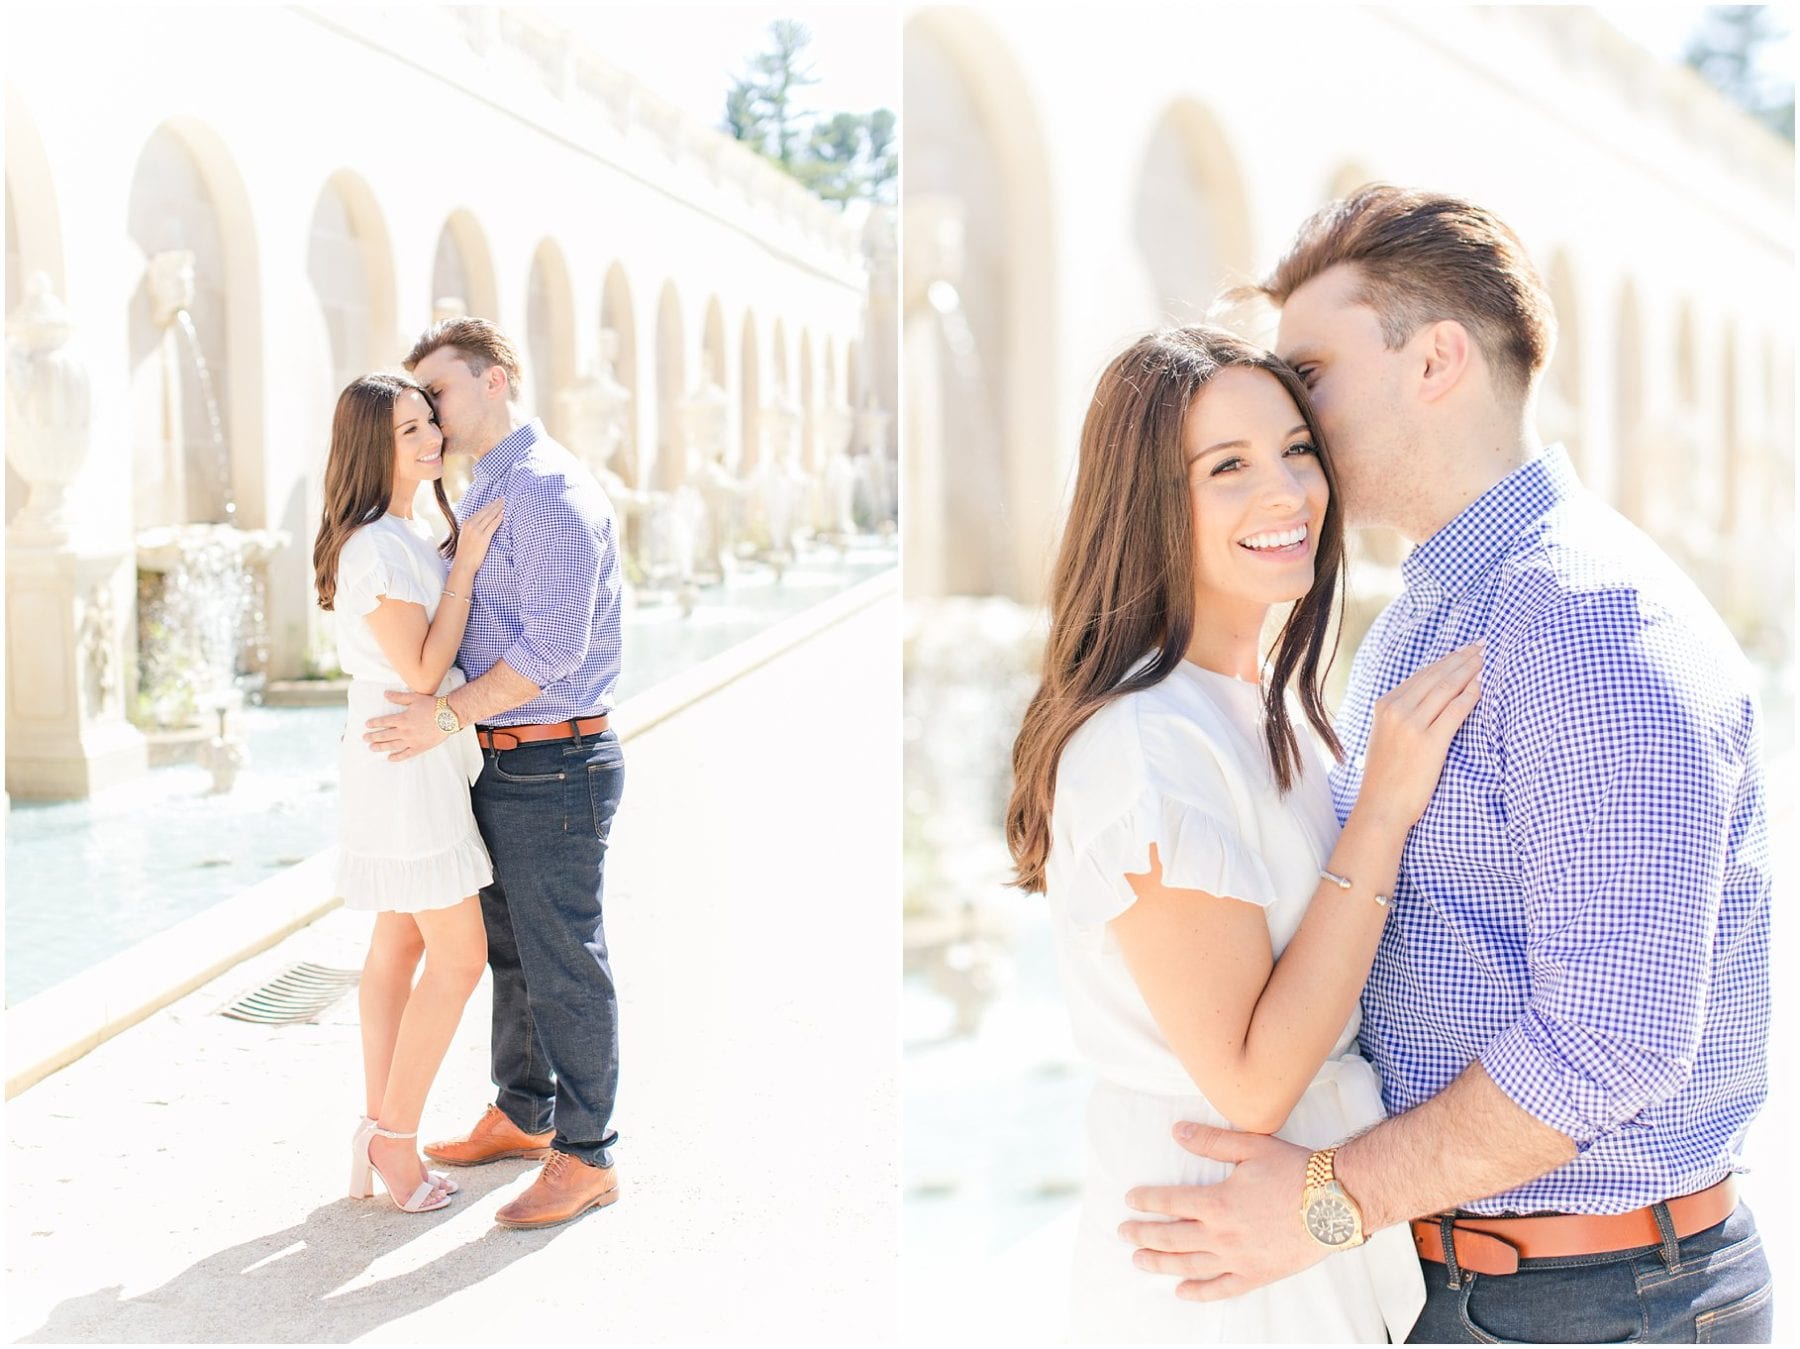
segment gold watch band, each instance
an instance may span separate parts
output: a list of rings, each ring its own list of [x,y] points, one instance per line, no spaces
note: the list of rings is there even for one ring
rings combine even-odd
[[[1335,1179],[1333,1160],[1338,1147],[1333,1147],[1313,1152],[1309,1157],[1306,1170],[1305,1184],[1308,1189],[1321,1187],[1331,1184]]]

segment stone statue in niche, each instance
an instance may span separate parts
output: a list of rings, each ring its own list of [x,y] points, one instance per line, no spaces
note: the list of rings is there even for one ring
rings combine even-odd
[[[85,599],[80,621],[78,642],[83,673],[83,696],[85,717],[91,721],[110,715],[123,715],[115,652],[120,641],[111,592],[103,582],[92,587]]]

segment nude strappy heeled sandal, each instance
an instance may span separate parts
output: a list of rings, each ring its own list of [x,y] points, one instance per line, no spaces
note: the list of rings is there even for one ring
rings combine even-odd
[[[375,1122],[365,1117],[352,1139],[352,1156],[349,1192],[351,1198],[368,1198],[375,1194],[373,1178],[378,1172],[369,1155],[370,1144],[376,1135],[392,1139],[416,1138],[416,1132],[404,1133],[383,1129]],[[396,1207],[407,1213],[429,1212],[448,1206],[451,1197],[428,1175],[405,1201],[389,1186],[389,1194]],[[435,1192],[438,1196],[436,1202],[429,1202]]]
[[[447,1194],[454,1194],[460,1191],[460,1185],[451,1177],[444,1172],[435,1170],[427,1170],[426,1175],[441,1189]],[[374,1125],[378,1122],[370,1117],[362,1116],[358,1127]]]

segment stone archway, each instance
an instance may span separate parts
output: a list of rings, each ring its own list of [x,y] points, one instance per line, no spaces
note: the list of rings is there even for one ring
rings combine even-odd
[[[396,277],[388,227],[370,185],[354,171],[342,168],[324,183],[316,199],[308,233],[306,265],[323,332],[329,398],[308,399],[306,444],[318,447],[302,459],[280,524],[302,545],[316,529],[324,508],[325,453],[337,396],[354,380],[374,370],[397,366]],[[289,668],[335,666],[335,622],[312,602],[305,547],[272,560],[270,575],[275,608],[288,611],[281,630],[291,636],[277,662]],[[293,650],[294,639],[304,644],[302,650]],[[296,605],[295,593],[306,598]]]
[[[559,395],[574,382],[574,308],[569,269],[561,248],[552,238],[540,241],[531,263],[527,293],[527,368],[525,374],[527,400],[552,436],[567,443],[568,427],[564,425]]]
[[[1736,328],[1729,315],[1725,317],[1721,346],[1720,415],[1717,432],[1723,452],[1723,477],[1727,486],[1720,514],[1721,531],[1728,537],[1742,525],[1750,514],[1743,499],[1748,474],[1744,446],[1744,430],[1740,399],[1740,364]]]
[[[1698,331],[1693,301],[1683,298],[1676,307],[1670,354],[1673,377],[1668,382],[1668,406],[1658,419],[1662,424],[1646,448],[1651,456],[1646,481],[1648,511],[1660,538],[1675,532],[1691,534],[1699,519],[1710,523],[1718,520],[1729,492],[1722,484],[1723,456],[1714,438],[1707,434],[1702,406],[1702,376],[1698,353]]]
[[[1186,324],[1205,321],[1215,298],[1224,287],[1250,280],[1253,259],[1248,201],[1235,153],[1214,114],[1196,99],[1179,99],[1165,108],[1146,144],[1134,193],[1133,235],[1150,289],[1151,306],[1160,324]]]
[[[631,404],[625,427],[625,440],[612,467],[629,486],[638,486],[640,473],[639,428],[646,413],[642,405],[638,368],[635,313],[629,279],[621,262],[614,262],[607,271],[602,291],[600,318],[601,329],[614,334],[616,349],[613,375],[630,394]]]
[[[679,295],[672,279],[662,286],[658,302],[656,337],[656,454],[651,476],[656,488],[671,491],[681,486],[686,477],[685,440],[682,429],[682,406],[687,394],[685,331]]]
[[[774,391],[778,396],[790,394],[793,388],[791,379],[790,362],[785,322],[777,317],[773,326],[771,341],[771,353]]]
[[[762,464],[762,406],[761,367],[754,312],[747,310],[743,320],[740,339],[740,415],[737,471],[740,477],[749,475]]]
[[[465,314],[499,322],[498,291],[492,254],[485,232],[473,214],[465,208],[452,212],[441,229],[433,262],[431,298],[434,314],[458,309]]]
[[[1538,426],[1546,443],[1563,443],[1578,474],[1584,470],[1583,393],[1582,324],[1572,266],[1566,253],[1559,251],[1552,258],[1545,277],[1557,324],[1556,342],[1550,361],[1539,383]]]
[[[1047,154],[1032,92],[1011,51],[982,17],[972,9],[943,7],[918,12],[903,25],[904,98],[908,112],[903,315],[905,530],[903,553],[908,595],[1002,594],[1031,603],[1042,597],[1046,579],[1043,541],[1054,529],[1062,481],[1053,447],[1060,342],[1053,299],[1054,241]],[[1014,527],[1000,532],[988,527],[996,506],[1006,510]]]
[[[45,271],[57,296],[66,296],[64,249],[59,202],[51,167],[35,123],[21,96],[8,84],[5,89],[4,176],[8,198],[19,204],[29,203],[29,209],[9,208],[7,220],[7,291],[8,313],[15,303],[15,286],[22,290],[25,272],[15,275],[12,265],[16,259],[21,268]]]
[[[136,162],[127,209],[127,233],[143,255],[146,270],[129,303],[128,346],[133,385],[136,522],[139,526],[194,521],[228,521],[246,529],[265,526],[261,297],[254,217],[241,176],[223,141],[213,129],[190,118],[174,118],[161,124],[146,141]],[[173,447],[163,423],[172,379],[181,412]],[[159,298],[190,291],[186,323],[166,312]],[[191,280],[182,277],[181,255],[192,255]]]
[[[1618,300],[1615,343],[1614,410],[1611,443],[1605,458],[1610,466],[1611,498],[1619,510],[1642,527],[1647,503],[1647,483],[1642,458],[1646,411],[1644,401],[1642,311],[1634,285],[1628,280],[1623,283]]]
[[[823,440],[818,427],[819,414],[812,345],[810,331],[802,329],[798,346],[798,395],[801,418],[800,425],[801,459],[807,470],[816,474],[823,465]]]
[[[730,399],[728,344],[722,306],[717,294],[708,297],[701,324],[700,376],[698,393],[709,391],[708,396],[720,400],[716,420],[710,413],[703,421],[704,430],[696,426],[703,456],[710,462],[724,464],[734,457],[734,442],[738,433],[734,408]]]
[[[727,346],[722,306],[716,294],[708,298],[704,313],[701,354],[703,374],[708,381],[722,388],[727,387],[728,377]]]
[[[397,355],[395,275],[389,231],[371,188],[358,174],[345,168],[325,183],[316,201],[309,233],[307,273],[321,308],[330,343],[333,390],[340,390],[357,376],[392,363]]]

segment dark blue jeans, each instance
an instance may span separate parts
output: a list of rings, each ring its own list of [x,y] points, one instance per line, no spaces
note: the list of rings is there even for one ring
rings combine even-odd
[[[480,892],[493,978],[492,1071],[498,1106],[520,1129],[535,1133],[555,1128],[553,1147],[599,1165],[610,1165],[609,1148],[618,1138],[610,1129],[618,1081],[617,1000],[603,925],[604,863],[611,825],[623,791],[623,753],[615,732],[571,740],[531,743],[509,750],[490,750],[473,791],[474,814],[493,861],[495,881]]]
[[[1727,1221],[1678,1241],[1678,1258],[1671,1262],[1661,1245],[1591,1256],[1521,1261],[1518,1272],[1502,1276],[1461,1273],[1460,1288],[1451,1288],[1446,1264],[1424,1261],[1428,1301],[1408,1343],[1607,1343],[1632,1342],[1767,1343],[1772,1334],[1773,1294],[1770,1270],[1749,1208],[1741,1203]]]

